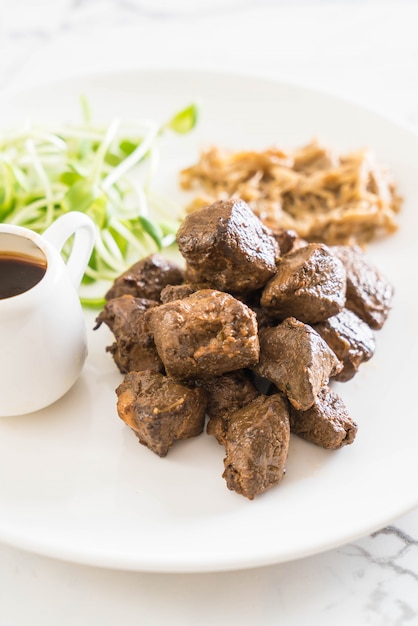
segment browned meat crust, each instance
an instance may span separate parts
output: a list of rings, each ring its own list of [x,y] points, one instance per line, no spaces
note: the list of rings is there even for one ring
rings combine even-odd
[[[322,244],[309,244],[288,254],[279,260],[275,276],[269,281],[263,291],[260,302],[263,307],[280,319],[292,316],[306,323],[314,323],[322,321],[341,311],[345,304],[346,275],[343,264]]]
[[[169,261],[163,255],[155,253],[139,261],[133,265],[114,281],[113,285],[106,294],[105,298],[108,300],[127,294],[142,298],[159,301],[161,290],[168,284],[175,285],[183,282],[183,271],[175,264]]]
[[[354,313],[347,309],[343,309],[340,313],[319,324],[314,325],[315,330],[319,333],[343,364],[343,369],[332,377],[336,380],[342,382],[350,380],[357,372],[361,363],[367,361],[373,356],[375,349],[375,340],[373,332],[368,325],[364,322]]]
[[[174,381],[157,372],[145,371],[143,372],[132,372],[126,375],[124,380],[119,386],[116,391],[118,397],[117,408],[119,416],[136,434],[141,443],[163,458],[175,441],[194,437],[202,433],[204,426],[206,403],[206,392],[201,388],[192,388]]]
[[[229,414],[249,403],[256,398],[259,394],[256,388],[243,370],[239,370],[220,376],[201,381],[202,385],[208,393],[207,415],[210,417],[207,425],[207,433],[214,436],[220,444],[224,444],[228,421]]]
[[[223,476],[229,489],[251,499],[279,482],[284,475],[290,439],[290,428],[287,404],[281,394],[275,394],[271,396],[259,396],[249,404],[229,415],[227,432],[225,444],[226,453]]]
[[[279,253],[278,246],[270,231],[254,214],[246,203],[240,200],[219,201],[209,207],[205,207],[187,216],[178,230],[177,241],[179,249],[187,263],[187,279],[196,282],[208,282],[213,288],[234,293],[240,293],[256,289],[265,285],[275,272],[275,263]]]
[[[325,386],[319,393],[313,406],[306,411],[298,411],[294,407],[290,406],[290,420],[291,432],[296,434],[313,443],[328,449],[337,449],[345,445],[351,444],[354,440],[357,432],[357,425],[351,418],[342,400],[336,392]]]
[[[334,246],[330,249],[344,264],[347,276],[346,307],[355,313],[373,329],[380,329],[386,320],[391,308],[394,291],[393,287],[385,277],[367,260],[363,251],[357,246]]]
[[[150,311],[150,325],[158,352],[164,364],[167,374],[177,379],[207,378],[252,365],[258,361],[259,351],[256,317],[250,308],[229,294],[214,290],[205,289],[198,291],[186,298],[166,303]]]
[[[275,384],[280,391],[286,395],[294,407],[301,410],[306,410],[312,406],[320,389],[328,382],[329,377],[340,371],[342,366],[335,355],[326,343],[314,329],[308,325],[292,317],[286,319],[276,327],[260,329],[259,335],[260,343],[260,362],[251,368],[258,374],[268,379]]]
[[[165,304],[174,300],[182,299],[192,294],[201,289],[208,288],[207,284],[188,283],[186,282],[178,285],[166,285],[162,290],[160,296],[161,303]]]
[[[146,312],[159,305],[157,301],[140,298],[136,298],[130,295],[125,295],[109,300],[96,320],[96,328],[105,323],[113,333],[116,341],[106,349],[111,353],[117,366],[122,373],[126,373],[130,371],[150,370],[163,372],[164,368],[163,364],[157,352],[153,338],[148,326]]]
[[[281,257],[300,248],[307,245],[307,241],[300,237],[296,231],[291,229],[277,228],[272,229],[272,233],[278,244]]]

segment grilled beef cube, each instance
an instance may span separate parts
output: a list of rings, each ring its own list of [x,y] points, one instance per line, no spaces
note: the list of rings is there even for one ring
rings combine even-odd
[[[278,244],[281,257],[300,248],[305,246],[308,242],[299,236],[297,232],[290,229],[279,228],[271,230],[273,235]]]
[[[208,282],[213,288],[234,293],[244,293],[264,286],[275,272],[275,263],[279,253],[277,244],[269,229],[263,224],[246,203],[241,200],[220,201],[187,215],[177,233],[177,242],[180,251],[187,263],[186,275],[193,278],[193,282]]]
[[[260,355],[259,362],[252,369],[258,374],[274,383],[279,390],[286,395],[294,407],[301,410],[306,410],[312,406],[320,389],[328,382],[329,378],[337,373],[342,369],[342,365],[327,344],[312,327],[290,316],[276,327],[260,329],[259,335],[260,345]]]
[[[223,476],[229,489],[235,491],[251,500],[258,494],[262,493],[270,487],[280,482],[285,472],[285,465],[287,460],[290,437],[290,429],[288,408],[287,403],[281,394],[277,393],[271,396],[260,395],[249,404],[235,411],[229,415],[225,444],[226,453]]]
[[[142,372],[130,372],[116,390],[117,396],[117,409],[119,416],[136,434],[140,442],[158,455],[164,458],[175,441],[194,437],[203,432],[205,418],[206,394],[202,388],[192,388],[174,381],[156,372],[144,371]]]
[[[290,422],[291,432],[315,444],[327,449],[338,449],[345,445],[351,444],[354,440],[357,432],[357,424],[351,419],[341,398],[332,390],[326,386],[319,393],[314,405],[306,411],[300,411],[290,406]]]
[[[96,330],[103,322],[107,325],[115,337],[115,342],[105,349],[111,353],[117,366],[122,373],[143,370],[163,371],[164,367],[156,349],[153,337],[148,326],[146,312],[159,305],[157,301],[140,298],[136,298],[130,295],[124,295],[107,302],[103,310],[96,319]]]
[[[340,313],[319,324],[314,325],[314,329],[318,332],[338,358],[343,363],[343,368],[339,373],[334,376],[335,380],[342,382],[350,380],[357,372],[361,363],[367,361],[373,356],[375,349],[375,341],[373,332],[368,325],[363,321],[354,313],[348,309],[343,309]]]
[[[385,277],[367,259],[365,254],[359,246],[334,246],[330,249],[344,264],[347,276],[346,307],[355,313],[374,330],[380,329],[385,322],[390,311],[394,291],[393,287]]]
[[[161,291],[167,284],[179,284],[183,282],[184,273],[182,269],[175,264],[165,258],[160,254],[152,254],[136,263],[117,278],[105,296],[107,300],[126,294],[132,295],[136,297],[154,300],[159,300]]]
[[[341,311],[345,304],[346,276],[343,264],[334,256],[324,244],[309,244],[282,257],[277,265],[277,272],[264,288],[260,301],[262,306],[275,315],[279,319],[293,316],[302,321],[310,324],[320,322]]]
[[[257,362],[259,353],[259,346],[256,317],[250,308],[229,294],[215,290],[205,289],[196,292],[186,298],[163,304],[149,311],[150,325],[158,352],[168,375],[177,379],[207,378],[220,375],[226,372],[244,368]]]
[[[228,421],[229,414],[249,403],[257,397],[259,393],[243,370],[238,370],[221,376],[203,380],[201,384],[207,392],[208,397],[207,412],[209,419],[207,426],[207,433],[214,436],[220,444],[224,444]]]

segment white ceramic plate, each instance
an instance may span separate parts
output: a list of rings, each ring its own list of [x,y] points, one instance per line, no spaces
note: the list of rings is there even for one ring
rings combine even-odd
[[[398,234],[370,249],[371,257],[396,285],[395,305],[385,328],[377,333],[377,353],[353,380],[338,388],[360,429],[354,445],[330,453],[293,437],[284,482],[251,502],[227,489],[222,477],[223,449],[208,435],[177,444],[163,460],[141,445],[116,414],[114,390],[121,378],[105,348],[112,340],[105,327],[89,335],[90,352],[83,374],[73,389],[60,402],[34,415],[0,419],[0,540],[39,553],[83,563],[136,570],[174,572],[224,570],[283,562],[333,548],[379,528],[418,504],[418,424],[414,390],[416,385],[417,319],[416,281],[418,200],[418,139],[411,131],[360,106],[298,86],[245,77],[196,72],[154,71],[85,77],[9,95],[1,108],[2,123],[9,125],[29,115],[34,121],[78,120],[78,96],[86,94],[97,118],[148,116],[164,121],[176,110],[197,99],[201,105],[201,119],[197,130],[187,137],[172,139],[163,155],[162,190],[178,195],[177,171],[196,160],[200,148],[211,143],[233,148],[263,148],[273,144],[288,147],[300,145],[317,135],[340,151],[370,145],[380,160],[391,166],[405,200]],[[88,328],[93,328],[93,316],[87,315]]]

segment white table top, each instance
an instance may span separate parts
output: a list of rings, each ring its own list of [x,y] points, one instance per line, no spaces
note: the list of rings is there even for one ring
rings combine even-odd
[[[355,98],[418,127],[418,2],[411,1],[289,0],[93,0],[2,0],[0,7],[0,83],[3,89],[35,84],[45,80],[99,70],[167,67],[235,70],[293,80]],[[31,554],[0,544],[0,626],[138,625],[160,626],[164,624],[188,626],[216,624],[265,625],[333,624],[407,625],[418,624],[418,508],[373,535],[331,551],[291,563],[236,572],[203,574],[152,574],[114,571],[72,564]]]

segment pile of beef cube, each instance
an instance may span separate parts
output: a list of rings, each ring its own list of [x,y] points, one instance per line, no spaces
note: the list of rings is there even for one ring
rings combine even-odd
[[[183,269],[156,253],[140,261],[116,279],[106,296],[107,304],[98,317],[96,329],[104,322],[114,334],[114,343],[107,348],[125,379],[117,389],[117,412],[144,445],[163,458],[177,440],[195,437],[205,430],[225,447],[224,476],[228,488],[251,499],[279,482],[284,476],[291,432],[323,448],[336,449],[353,442],[357,429],[342,400],[330,386],[330,380],[349,381],[362,363],[372,358],[375,348],[374,331],[382,327],[390,309],[394,289],[357,247],[344,246],[328,247],[321,243],[308,243],[291,231],[268,229],[242,200],[218,201],[187,216],[178,230],[177,245],[186,265]]]

